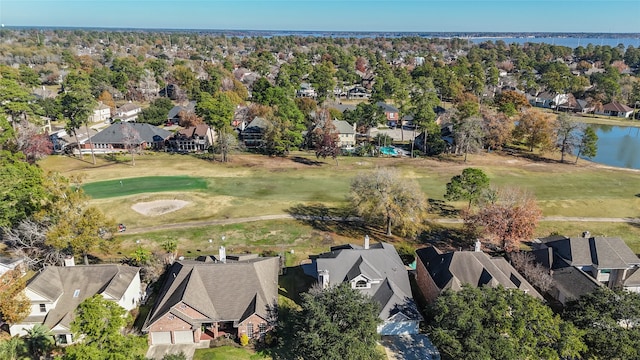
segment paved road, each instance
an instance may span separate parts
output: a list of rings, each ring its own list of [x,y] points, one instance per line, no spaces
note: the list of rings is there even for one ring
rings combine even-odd
[[[356,221],[361,219],[354,217],[345,218],[339,217],[316,217],[300,215],[280,214],[266,215],[251,217],[218,219],[202,221],[165,224],[151,227],[132,228],[130,225],[127,228],[126,234],[138,234],[161,230],[179,229],[197,227],[243,223],[260,221],[290,219],[311,220],[348,221]],[[598,222],[621,223],[629,223],[640,224],[640,219],[634,218],[573,217],[550,216],[552,217],[543,217],[540,221],[561,222]],[[439,223],[462,223],[462,219],[454,218],[441,218],[430,220]]]

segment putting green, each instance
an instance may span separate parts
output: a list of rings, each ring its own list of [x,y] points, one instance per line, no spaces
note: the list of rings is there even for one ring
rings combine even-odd
[[[207,188],[207,181],[202,178],[186,176],[152,176],[148,177],[129,178],[118,180],[112,180],[89,183],[82,186],[85,193],[92,198],[96,199],[100,199],[146,193],[150,193],[174,191],[203,190]]]

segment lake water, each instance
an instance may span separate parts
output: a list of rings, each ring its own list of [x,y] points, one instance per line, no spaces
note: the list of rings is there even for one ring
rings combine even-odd
[[[580,46],[586,47],[589,43],[602,46],[605,45],[615,47],[619,44],[623,44],[626,49],[630,45],[636,47],[640,47],[640,38],[592,38],[588,37],[584,38],[574,37],[484,37],[480,38],[471,38],[470,41],[477,44],[489,41],[503,40],[507,44],[516,43],[521,45],[528,42],[533,43],[545,43],[554,45],[565,46],[573,48]]]
[[[617,167],[640,169],[640,128],[636,127],[626,127],[590,124],[598,136],[598,148],[596,157],[590,160],[601,164]]]

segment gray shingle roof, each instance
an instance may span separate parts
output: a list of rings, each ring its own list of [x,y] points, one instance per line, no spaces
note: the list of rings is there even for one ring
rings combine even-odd
[[[434,247],[419,248],[416,252],[419,259],[424,265],[438,288],[442,290],[448,289],[455,290],[460,290],[463,284],[468,284],[477,287],[486,286],[495,287],[500,285],[508,289],[520,289],[537,298],[543,298],[503,257],[491,257],[484,252],[466,251],[461,251],[442,253]]]
[[[554,281],[554,285],[560,292],[564,294],[567,299],[577,299],[583,295],[591,293],[603,285],[589,275],[577,268],[573,267],[566,267],[552,271],[551,275]]]
[[[314,276],[320,271],[327,270],[329,274],[329,285],[337,285],[343,282],[350,281],[360,276],[374,281],[369,289],[358,288],[364,293],[372,297],[381,306],[380,319],[388,320],[400,311],[406,318],[413,320],[422,320],[413,299],[407,271],[394,246],[387,243],[371,244],[370,249],[365,249],[360,246],[351,244],[332,247],[331,251],[319,255],[315,262],[316,268]]]
[[[152,125],[144,123],[116,123],[118,124],[113,124],[96,134],[91,139],[94,144],[125,144],[123,131],[127,126],[131,126],[139,135],[141,142],[152,143],[161,141],[169,137],[172,133],[168,131]]]
[[[104,294],[117,299],[121,298],[138,273],[140,268],[121,265],[77,265],[79,266],[53,267],[46,267],[42,272],[35,276],[27,286],[28,289],[47,298],[52,302],[58,300],[55,308],[49,311],[44,320],[44,325],[51,329],[59,324],[68,329],[73,318],[73,312],[82,301],[96,294]],[[79,294],[74,297],[76,290]],[[34,319],[26,319],[29,321]]]
[[[396,113],[400,111],[395,107],[386,103],[382,102],[377,102],[376,104],[386,112],[394,112]]]
[[[355,131],[354,126],[343,120],[333,120],[333,123],[335,127],[339,134],[355,134]]]
[[[540,239],[540,242],[546,246],[554,249],[555,254],[559,256],[572,266],[592,266],[602,269],[625,269],[635,265],[640,265],[640,260],[624,242],[621,238],[615,237],[589,237],[591,238],[577,237],[570,238],[562,237]]]
[[[145,323],[144,329],[146,329],[180,303],[184,303],[202,314],[204,319],[212,321],[232,321],[239,322],[248,316],[255,313],[264,318],[267,316],[267,306],[277,300],[279,261],[278,257],[259,257],[241,261],[229,261],[225,263],[206,261],[177,261],[168,271],[168,275],[155,305]],[[188,321],[195,319],[184,319]]]

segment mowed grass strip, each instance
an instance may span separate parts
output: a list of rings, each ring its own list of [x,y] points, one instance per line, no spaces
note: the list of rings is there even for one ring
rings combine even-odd
[[[85,193],[93,199],[100,199],[132,195],[146,193],[152,193],[174,191],[183,191],[206,190],[208,186],[207,180],[202,178],[187,176],[150,176],[146,177],[128,178],[120,180],[112,180],[89,183],[82,186]]]

